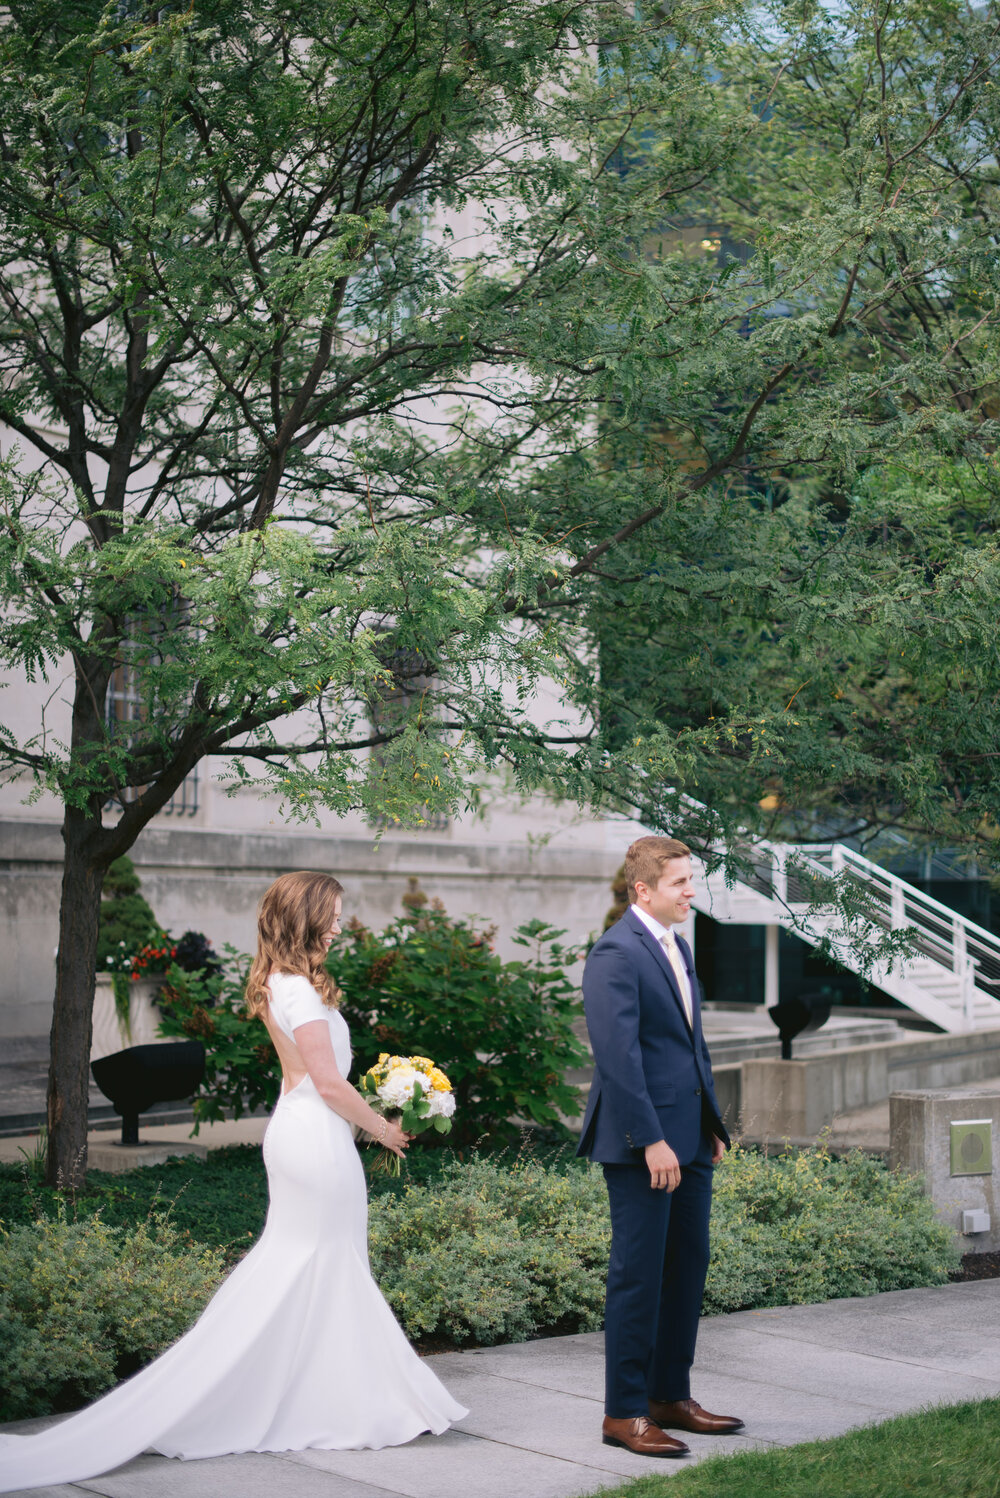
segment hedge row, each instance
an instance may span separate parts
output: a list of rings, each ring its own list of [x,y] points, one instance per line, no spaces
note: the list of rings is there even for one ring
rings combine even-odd
[[[169,1170],[109,1187],[77,1202],[75,1219],[53,1197],[33,1192],[34,1219],[0,1232],[0,1364],[5,1372],[0,1418],[10,1419],[80,1404],[158,1353],[195,1318],[222,1276],[225,1244],[231,1254],[244,1251],[264,1218],[259,1163],[250,1171],[253,1151],[231,1152],[229,1178],[218,1162],[184,1164],[189,1190],[178,1195],[167,1219],[158,1215]],[[409,1335],[420,1342],[487,1345],[547,1333],[596,1329],[601,1325],[609,1233],[602,1173],[563,1154],[548,1161],[529,1155],[461,1159],[432,1150],[421,1157],[425,1183],[379,1184],[369,1208],[373,1272]],[[704,1310],[708,1314],[943,1283],[960,1260],[952,1232],[937,1222],[917,1180],[893,1174],[880,1162],[857,1153],[837,1160],[820,1148],[771,1158],[736,1148],[717,1171],[711,1260]],[[10,1176],[4,1175],[5,1210],[13,1204]],[[212,1248],[196,1242],[196,1231],[212,1239]]]

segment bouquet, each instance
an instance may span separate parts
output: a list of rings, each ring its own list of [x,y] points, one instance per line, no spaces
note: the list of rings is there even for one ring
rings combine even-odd
[[[432,1126],[441,1135],[450,1132],[455,1100],[449,1079],[429,1058],[418,1056],[403,1057],[382,1053],[375,1064],[360,1079],[360,1090],[372,1107],[388,1119],[398,1120],[405,1133],[417,1134]],[[400,1157],[383,1148],[374,1167],[398,1176],[401,1170]]]

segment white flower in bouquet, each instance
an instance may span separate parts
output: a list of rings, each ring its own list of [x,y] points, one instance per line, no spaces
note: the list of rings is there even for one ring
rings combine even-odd
[[[401,1109],[414,1098],[415,1086],[419,1078],[423,1089],[426,1085],[426,1080],[413,1066],[402,1064],[393,1068],[382,1083],[377,1086],[377,1096],[388,1109]]]
[[[407,1134],[418,1134],[430,1126],[440,1133],[450,1132],[455,1100],[449,1079],[430,1058],[420,1056],[402,1057],[381,1053],[378,1062],[361,1077],[360,1089],[372,1107],[385,1116],[396,1115]],[[400,1169],[398,1156],[383,1150],[375,1167],[398,1174]]]
[[[451,1118],[455,1111],[455,1099],[452,1092],[432,1091],[429,1097],[430,1110],[428,1116],[432,1118],[436,1117]]]

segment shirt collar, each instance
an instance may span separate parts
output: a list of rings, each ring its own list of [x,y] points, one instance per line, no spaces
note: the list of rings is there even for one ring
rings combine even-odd
[[[664,926],[652,916],[633,903],[631,906],[631,910],[650,932],[657,941],[661,941],[665,938],[675,939],[672,928]]]

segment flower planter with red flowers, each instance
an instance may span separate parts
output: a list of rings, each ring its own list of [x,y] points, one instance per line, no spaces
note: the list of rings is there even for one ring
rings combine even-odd
[[[97,973],[93,1017],[91,1061],[132,1046],[160,1042],[163,1038],[156,1033],[162,1016],[154,1000],[162,984],[162,976],[176,956],[176,946],[166,933],[161,933],[159,937],[132,954],[125,951],[108,960],[109,971]]]

